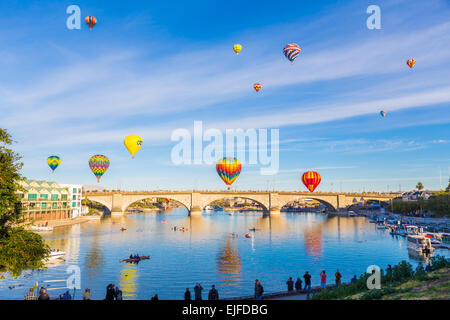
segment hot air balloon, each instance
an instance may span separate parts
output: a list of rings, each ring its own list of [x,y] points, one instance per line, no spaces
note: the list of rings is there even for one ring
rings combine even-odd
[[[143,141],[141,137],[137,135],[130,135],[125,138],[124,143],[127,149],[130,153],[131,154],[133,159],[134,159],[134,156],[136,153],[141,147],[143,143]]]
[[[97,178],[99,184],[101,176],[106,172],[110,164],[109,160],[106,156],[102,155],[95,155],[91,157],[89,161],[89,165],[92,171]]]
[[[239,53],[242,49],[242,45],[238,44],[234,44],[233,47],[234,52],[238,55]]]
[[[85,21],[92,31],[92,28],[96,25],[97,21],[97,19],[93,16],[87,16],[85,19]]]
[[[407,59],[407,64],[411,69],[413,68],[415,63],[415,59],[409,59],[408,61]]]
[[[257,92],[261,89],[262,85],[259,83],[255,83],[253,86],[256,92],[257,90]]]
[[[58,167],[61,162],[61,161],[60,157],[56,156],[49,156],[47,159],[47,163],[52,170],[52,173]]]
[[[380,110],[380,114],[382,117],[386,117],[385,116],[387,113],[387,111],[383,110],[381,112]]]
[[[217,162],[216,166],[216,170],[218,174],[221,178],[227,185],[231,185],[237,178],[239,175],[241,171],[242,166],[239,160],[235,158],[228,157],[224,157]]]
[[[307,187],[310,192],[313,192],[321,182],[321,178],[320,174],[314,171],[306,171],[308,172],[304,172],[302,176],[302,180],[303,184]]]
[[[296,58],[297,58],[301,51],[300,47],[296,44],[292,43],[285,46],[283,51],[286,58],[293,63]]]

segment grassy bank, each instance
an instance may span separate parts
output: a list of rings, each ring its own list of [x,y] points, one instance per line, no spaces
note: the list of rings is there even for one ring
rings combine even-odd
[[[367,280],[370,274],[362,274],[358,280],[353,284],[330,288],[313,295],[312,299],[317,300],[392,300],[415,299],[437,300],[438,299],[450,299],[450,260],[440,256],[435,256],[427,273],[421,263],[414,271],[410,263],[403,261],[388,271],[381,270],[381,289],[375,289],[369,290],[367,287]]]

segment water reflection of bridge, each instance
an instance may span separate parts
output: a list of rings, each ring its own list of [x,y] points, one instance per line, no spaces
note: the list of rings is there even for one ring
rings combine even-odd
[[[381,202],[387,202],[399,195],[395,193],[384,194],[378,193],[320,193],[298,192],[287,192],[281,191],[277,192],[263,191],[144,191],[128,192],[123,191],[119,192],[95,192],[86,194],[87,199],[100,203],[107,207],[112,214],[117,214],[122,215],[131,204],[145,199],[160,198],[169,199],[181,203],[188,211],[190,215],[199,215],[205,207],[214,201],[232,197],[252,200],[258,203],[263,209],[265,214],[279,214],[282,207],[286,204],[304,199],[314,199],[326,205],[330,211],[334,211],[344,209],[358,201],[364,201],[373,200]]]

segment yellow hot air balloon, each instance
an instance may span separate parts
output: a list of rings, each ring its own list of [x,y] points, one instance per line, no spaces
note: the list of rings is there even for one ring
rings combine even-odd
[[[124,143],[128,151],[129,151],[133,158],[136,153],[141,147],[143,143],[143,139],[140,136],[136,135],[130,135],[125,138]]]
[[[235,44],[233,47],[234,52],[238,55],[239,53],[242,49],[242,45],[238,44]]]

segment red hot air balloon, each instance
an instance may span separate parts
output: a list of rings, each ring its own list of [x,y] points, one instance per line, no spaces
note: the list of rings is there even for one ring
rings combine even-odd
[[[260,83],[255,83],[253,86],[256,92],[257,91],[258,93],[258,90],[259,92],[262,86]]]
[[[307,187],[310,192],[313,192],[321,182],[321,178],[320,174],[314,171],[308,171],[302,174],[302,181],[305,186]]]

